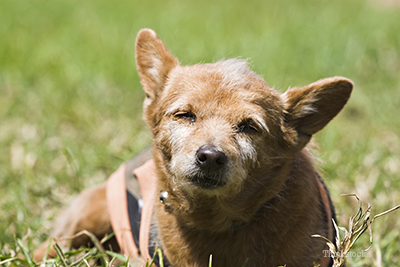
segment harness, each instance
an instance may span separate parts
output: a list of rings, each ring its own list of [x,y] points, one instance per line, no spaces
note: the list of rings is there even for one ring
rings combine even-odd
[[[141,256],[146,261],[150,263],[157,248],[162,249],[155,225],[154,212],[153,214],[154,204],[158,201],[157,184],[157,179],[154,164],[150,150],[146,150],[136,157],[131,160],[124,163],[111,175],[107,181],[107,204],[112,226],[117,240],[123,254],[129,258]],[[335,235],[335,230],[332,223],[332,218],[336,220],[333,206],[326,187],[320,176],[316,173],[316,177],[319,186],[323,211],[326,216],[326,222],[328,226],[328,239],[332,241]],[[323,256],[319,263],[321,267],[331,267],[333,263],[332,259],[328,256]],[[170,266],[170,264],[163,253],[163,258],[164,266]],[[159,259],[157,253],[153,266],[159,266]]]

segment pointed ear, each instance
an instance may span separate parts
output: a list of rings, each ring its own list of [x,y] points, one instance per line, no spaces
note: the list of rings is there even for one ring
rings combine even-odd
[[[136,60],[137,68],[142,86],[147,98],[151,101],[155,99],[162,89],[166,81],[170,71],[179,64],[178,60],[173,57],[164,44],[154,31],[150,29],[142,29],[138,34],[136,41]]]
[[[348,79],[341,77],[334,77],[332,78],[323,79],[302,88],[294,88],[287,91],[282,95],[285,101],[286,117],[286,122],[288,126],[295,129],[298,134],[298,141],[297,148],[300,149],[304,147],[308,142],[313,134],[319,131],[329,123],[342,109],[349,99],[354,84]]]

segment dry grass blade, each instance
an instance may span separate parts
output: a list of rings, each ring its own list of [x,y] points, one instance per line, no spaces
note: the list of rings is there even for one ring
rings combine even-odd
[[[82,235],[87,235],[91,240],[96,248],[103,254],[105,254],[105,251],[101,243],[96,236],[92,233],[86,230],[83,230],[72,236],[64,238],[60,238],[63,239],[71,239],[71,240]]]
[[[394,211],[398,209],[400,209],[400,205],[398,205],[386,211],[376,215],[372,218],[371,223],[377,218],[387,214]]]
[[[98,239],[95,235],[85,230],[84,230],[72,236],[59,238],[55,239],[55,241],[60,240],[69,240],[75,238],[79,236],[84,235],[88,236],[94,244],[94,248],[89,250],[85,249],[81,249],[73,252],[68,252],[64,253],[60,246],[56,243],[52,244],[63,266],[79,266],[82,264],[89,266],[91,264],[87,261],[93,259],[91,258],[96,258],[102,262],[102,266],[107,266],[107,259],[108,255],[103,248],[102,243],[107,241],[111,236],[107,236],[100,241]],[[71,262],[74,258],[70,256],[75,256],[80,255],[75,261]],[[46,256],[45,258],[42,263],[46,263]],[[115,255],[109,255],[111,256],[115,258]],[[53,242],[49,242],[50,245]],[[96,254],[98,256],[92,256]]]
[[[1,265],[11,262],[16,259],[18,258],[14,257],[13,258],[5,259],[7,260],[0,261],[0,265]]]
[[[87,267],[91,267],[90,266],[86,259],[83,259],[83,261]]]
[[[349,226],[348,230],[343,227],[338,227],[335,221],[332,219],[334,226],[336,230],[336,246],[330,240],[325,237],[318,235],[313,235],[313,237],[317,237],[322,238],[326,241],[329,248],[330,254],[333,260],[333,267],[340,267],[344,265],[346,261],[346,256],[355,243],[366,230],[368,229],[370,237],[370,246],[364,251],[367,251],[371,246],[373,241],[373,237],[371,227],[372,222],[377,218],[399,209],[400,209],[400,205],[397,206],[386,211],[376,215],[370,220],[371,206],[369,204],[365,212],[362,207],[362,203],[359,197],[355,194],[345,194],[341,196],[352,196],[356,198],[359,203],[359,209],[355,215],[350,217],[349,222]],[[342,240],[340,238],[339,229],[344,233]]]

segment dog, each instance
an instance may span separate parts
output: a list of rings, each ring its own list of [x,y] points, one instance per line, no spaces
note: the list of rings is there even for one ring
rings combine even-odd
[[[144,164],[142,173],[150,173],[151,178],[142,179],[140,183],[151,191],[134,196],[137,210],[147,205],[151,209],[147,218],[153,218],[149,228],[164,256],[164,265],[190,267],[208,266],[211,254],[213,266],[315,266],[331,266],[330,258],[323,252],[327,247],[324,240],[311,237],[316,233],[333,240],[335,233],[332,224],[334,209],[327,190],[313,163],[313,156],[307,147],[313,135],[326,126],[343,108],[351,95],[353,84],[349,79],[338,77],[323,79],[304,87],[292,88],[281,94],[274,90],[259,76],[251,71],[246,60],[234,59],[223,60],[215,63],[181,66],[153,30],[144,29],[139,32],[136,43],[136,62],[141,84],[146,96],[143,106],[144,117],[153,135],[152,151],[135,159],[135,169]],[[107,185],[103,184],[83,192],[60,218],[52,235],[56,237],[71,236],[85,229],[100,238],[114,230],[118,240],[110,241],[112,247],[128,254],[112,222],[113,212],[106,200],[108,196]],[[87,245],[90,241],[87,236],[76,236],[63,245],[73,247]],[[144,261],[149,259],[149,254],[141,243],[131,255]],[[34,259],[38,261],[42,258],[47,247],[46,242],[34,252]],[[147,204],[140,205],[140,197],[147,197]],[[116,179],[106,184],[116,185]],[[50,255],[55,253],[51,248]]]

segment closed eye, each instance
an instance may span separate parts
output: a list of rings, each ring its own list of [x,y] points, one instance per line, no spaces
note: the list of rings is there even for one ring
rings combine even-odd
[[[247,119],[238,124],[237,128],[237,132],[239,133],[250,134],[254,134],[260,132],[260,131],[258,127],[255,122],[251,119]]]
[[[195,115],[191,112],[181,111],[177,111],[179,112],[174,113],[174,118],[179,119],[186,120],[191,122],[195,122],[196,120],[196,119]]]

